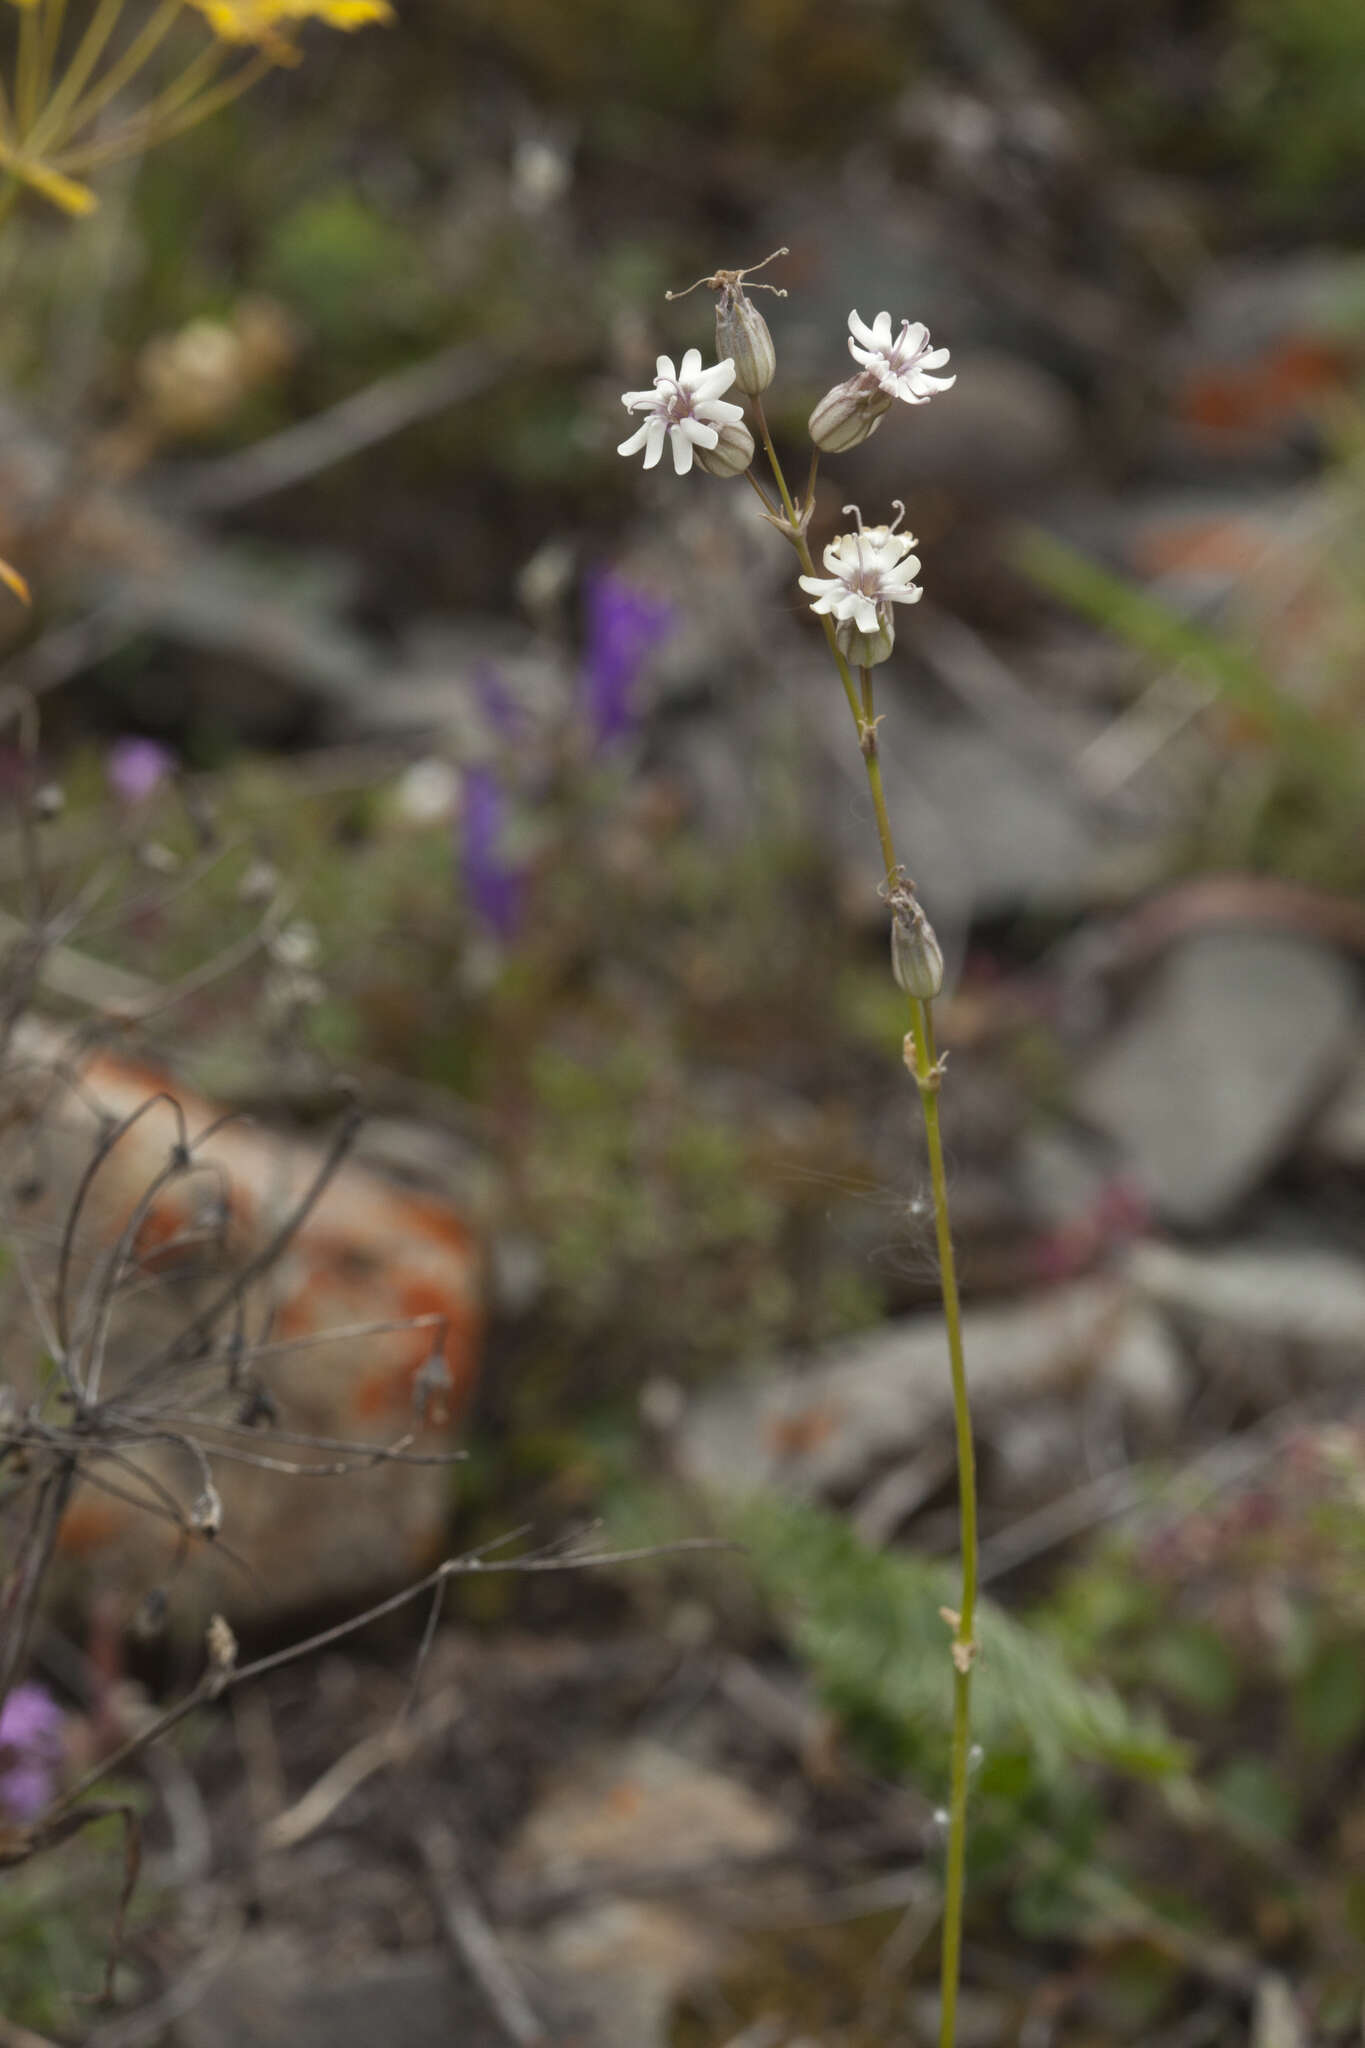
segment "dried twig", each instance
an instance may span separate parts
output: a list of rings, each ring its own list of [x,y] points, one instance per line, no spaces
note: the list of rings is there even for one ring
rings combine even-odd
[[[261,1831],[261,1849],[276,1852],[292,1848],[326,1824],[345,1801],[369,1778],[388,1765],[405,1762],[424,1742],[447,1727],[459,1694],[452,1688],[436,1694],[418,1714],[397,1718],[356,1744],[332,1764],[294,1804],[274,1817]]]
[[[504,1950],[463,1871],[457,1843],[449,1829],[432,1821],[415,1828],[412,1839],[428,1882],[428,1889],[443,1933],[455,1957],[466,1966],[506,2036],[520,2048],[532,2048],[551,2039],[526,1997]]]
[[[240,452],[200,466],[172,482],[171,494],[178,509],[217,513],[238,509],[303,481],[355,455],[452,404],[479,395],[513,367],[478,344],[458,344],[417,365],[387,375],[311,419],[296,424]]]

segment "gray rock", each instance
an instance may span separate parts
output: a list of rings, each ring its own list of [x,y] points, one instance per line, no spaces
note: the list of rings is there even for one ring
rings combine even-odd
[[[1334,1092],[1309,1135],[1309,1146],[1315,1158],[1328,1166],[1358,1171],[1365,1168],[1365,1050],[1356,1057],[1339,1090]]]
[[[1336,1364],[1344,1371],[1356,1371],[1365,1342],[1365,1262],[1334,1251],[1248,1241],[1208,1253],[1150,1242],[1135,1248],[1130,1267],[1135,1287],[1154,1307],[1267,1341],[1312,1351],[1320,1364]]]
[[[527,1818],[500,1865],[500,1887],[568,1886],[638,1868],[656,1874],[674,1866],[685,1869],[719,1860],[767,1855],[791,1838],[790,1822],[741,1783],[656,1741],[641,1737],[625,1746],[580,1757],[548,1789]]]
[[[396,1957],[353,1973],[310,1974],[296,1943],[268,1934],[247,1939],[198,2006],[175,2022],[175,2038],[180,2048],[373,2048],[374,2042],[401,2042],[404,2048],[447,2048],[455,2040],[464,2048],[505,2048],[505,2036],[473,1987],[461,1983],[443,1955],[432,1952]]]
[[[687,1985],[718,1970],[723,1951],[693,1917],[664,1905],[607,1897],[555,1920],[535,1946],[540,1977],[573,2032],[556,2036],[596,2048],[668,2048],[674,2003]]]
[[[948,488],[997,502],[1046,483],[1078,462],[1082,449],[1078,407],[1063,384],[1042,369],[1019,356],[991,350],[955,349],[948,368],[959,376],[956,386],[932,405],[917,409],[911,419],[888,422],[858,450],[856,485],[877,500],[897,496],[913,503],[912,495],[932,487]]]
[[[1221,1221],[1255,1189],[1286,1153],[1319,1099],[1350,1056],[1358,1029],[1357,993],[1352,971],[1337,955],[1310,942],[1282,934],[1221,931],[1192,936],[1175,946],[1153,973],[1134,1013],[1082,1077],[1072,1099],[1084,1118],[1118,1144],[1150,1200],[1170,1222],[1201,1229]]]
[[[806,1497],[848,1489],[946,1424],[952,1406],[943,1321],[936,1313],[909,1317],[832,1349],[813,1364],[770,1368],[701,1394],[686,1419],[679,1436],[679,1462],[695,1481],[734,1494],[771,1486]],[[1097,1380],[1152,1427],[1170,1423],[1182,1398],[1184,1369],[1160,1317],[1134,1298],[1125,1282],[1105,1279],[1056,1288],[1008,1307],[969,1312],[964,1321],[964,1343],[974,1406],[984,1420],[994,1405],[1074,1393]]]
[[[501,1860],[496,1890],[507,1901],[545,1890],[587,1891],[589,1897],[556,1914],[535,1936],[518,1936],[510,1951],[540,1984],[543,2001],[579,2030],[573,2037],[596,2048],[666,2048],[672,2006],[685,1985],[717,1973],[730,1954],[722,1917],[711,1913],[696,1873],[709,1870],[717,1881],[727,1862],[769,1857],[793,1840],[790,1820],[739,1781],[646,1737],[577,1758],[547,1789]],[[628,1897],[636,1877],[655,1887],[676,1870],[681,1884],[678,1902]]]
[[[1312,335],[1334,339],[1342,336],[1344,320],[1365,291],[1365,258],[1356,252],[1321,248],[1296,251],[1269,262],[1262,255],[1251,261],[1233,260],[1208,267],[1174,346],[1184,360],[1240,362],[1285,338]]]
[[[929,715],[888,664],[878,696],[880,749],[887,800],[899,855],[912,874],[946,951],[971,918],[1031,910],[1065,914],[1111,898],[1145,838],[1099,812],[1066,759],[1049,762],[1023,753],[1013,736],[981,718],[951,720]],[[789,664],[783,685],[829,766],[828,828],[868,914],[881,912],[876,890],[881,875],[874,824],[861,761],[846,704],[826,660],[819,656]],[[1102,726],[1092,719],[1074,721],[1074,755]]]
[[[1062,1228],[1094,1215],[1112,1181],[1112,1165],[1095,1141],[1087,1142],[1060,1123],[1039,1121],[1025,1130],[1015,1149],[1014,1176],[1025,1213],[1044,1229]]]

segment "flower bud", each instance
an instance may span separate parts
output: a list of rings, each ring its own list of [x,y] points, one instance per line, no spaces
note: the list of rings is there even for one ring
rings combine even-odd
[[[852,668],[871,668],[887,660],[893,651],[895,638],[894,618],[889,604],[878,604],[878,630],[870,633],[859,630],[852,621],[840,622],[836,627],[836,645]]]
[[[834,387],[823,397],[810,416],[809,429],[815,445],[826,453],[844,453],[870,437],[893,401],[868,375],[860,374]]]
[[[908,995],[920,1001],[927,1001],[938,995],[943,985],[944,963],[939,942],[925,914],[908,887],[901,886],[890,894],[892,915],[891,946],[893,975],[899,987]]]
[[[737,390],[755,398],[770,386],[775,375],[776,364],[774,344],[766,321],[745,292],[738,276],[726,275],[716,303],[716,351],[718,360],[733,359],[736,370],[735,383]]]
[[[701,469],[714,476],[728,478],[744,473],[754,460],[755,444],[748,428],[739,422],[727,422],[717,428],[718,442],[714,450],[694,446],[694,459]]]

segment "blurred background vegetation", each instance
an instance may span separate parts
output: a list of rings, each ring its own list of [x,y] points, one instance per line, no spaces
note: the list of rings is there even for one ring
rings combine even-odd
[[[900,1514],[859,1516],[882,1472],[714,1509],[680,1468],[675,1412],[758,1361],[806,1361],[936,1299],[870,840],[781,552],[722,484],[647,477],[617,457],[621,390],[645,382],[656,350],[708,344],[706,295],[669,307],[664,290],[785,243],[773,423],[798,464],[809,405],[841,374],[848,307],[926,320],[960,384],[822,481],[814,538],[828,539],[848,498],[909,500],[928,598],[902,628],[885,729],[918,877],[951,954],[949,1133],[970,1303],[1010,1307],[1082,1279],[1124,1285],[1135,1244],[1214,1258],[1249,1243],[1365,1260],[1361,1121],[1315,1122],[1350,1056],[1311,1070],[1255,1163],[1203,1210],[1124,1148],[1145,1106],[1077,1093],[1157,984],[1171,945],[1227,921],[1315,948],[1351,990],[1363,941],[1365,14],[1355,0],[1242,0],[1083,11],[1055,0],[401,0],[392,27],[305,37],[305,57],[191,134],[98,180],[99,209],[70,222],[29,195],[0,240],[0,547],[34,587],[34,615],[10,618],[0,686],[41,679],[43,763],[66,792],[51,859],[65,891],[118,864],[132,912],[78,939],[92,959],[164,984],[254,927],[263,866],[288,890],[290,944],[148,1030],[143,1050],[210,1096],[307,1131],[358,1086],[399,1166],[471,1213],[489,1249],[490,1327],[452,1523],[462,1541],[603,1512],[626,1534],[739,1528],[748,1563],[556,1594],[490,1581],[461,1612],[494,1635],[526,1623],[612,1641],[631,1631],[777,1665],[818,1705],[838,1766],[725,1751],[819,1830],[892,1785],[934,1808],[943,1791],[937,1624],[952,1480],[926,1471]],[[1355,2041],[1365,1995],[1361,1435],[1341,1324],[1323,1341],[1305,1282],[1267,1342],[1163,1295],[1185,1391],[1086,1458],[1114,1493],[1001,1575],[968,1959],[990,2041]],[[720,2044],[766,2012],[840,2048],[921,2038],[913,2012],[868,2003],[868,1922],[847,1938],[747,1950],[719,1999],[678,2003],[672,2041]],[[984,1421],[988,1536],[1046,1513],[1079,1477],[1056,1390]],[[74,2040],[43,1887],[16,1904],[12,2016]],[[1260,1086],[1235,1066],[1236,1016],[1199,1018],[1240,1116]],[[191,871],[211,841],[229,848],[191,889],[140,912],[139,876]],[[1216,1446],[1240,1434],[1272,1449],[1205,1484]],[[155,742],[144,786],[117,767],[129,741]],[[1221,876],[1235,897],[1180,893]]]

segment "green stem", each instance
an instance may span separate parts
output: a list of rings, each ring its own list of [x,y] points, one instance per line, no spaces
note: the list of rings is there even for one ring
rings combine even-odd
[[[954,2048],[961,1955],[966,1852],[970,1730],[971,1674],[977,1651],[974,1634],[978,1581],[978,1523],[975,1456],[939,1106],[943,1068],[936,1049],[931,1003],[911,998],[904,1051],[919,1092],[929,1161],[943,1312],[948,1346],[958,1468],[961,1575],[961,1608],[951,1619],[954,1685],[950,1767],[949,1831],[944,1890],[940,1980],[941,2008],[939,2048]],[[880,764],[872,674],[863,667],[856,690],[846,661],[837,646],[833,621],[821,620],[849,702],[868,779],[888,886],[900,877]],[[754,407],[765,449],[790,526],[789,537],[806,574],[814,574],[810,553],[758,400]]]
[[[873,684],[870,669],[860,668],[860,685],[861,715],[858,720],[859,741],[873,802],[879,839],[888,887],[894,886],[897,874],[897,864],[885,797],[878,745]]]
[[[801,522],[795,510],[769,430],[761,398],[755,396],[753,404],[762,442],[775,478],[789,525],[788,537],[798,556],[804,573],[813,576],[815,567]],[[834,623],[827,615],[820,615],[826,641],[840,677],[855,725],[859,723],[860,715],[859,699],[848,664],[837,644]],[[815,468],[812,464],[811,485],[813,490]]]

